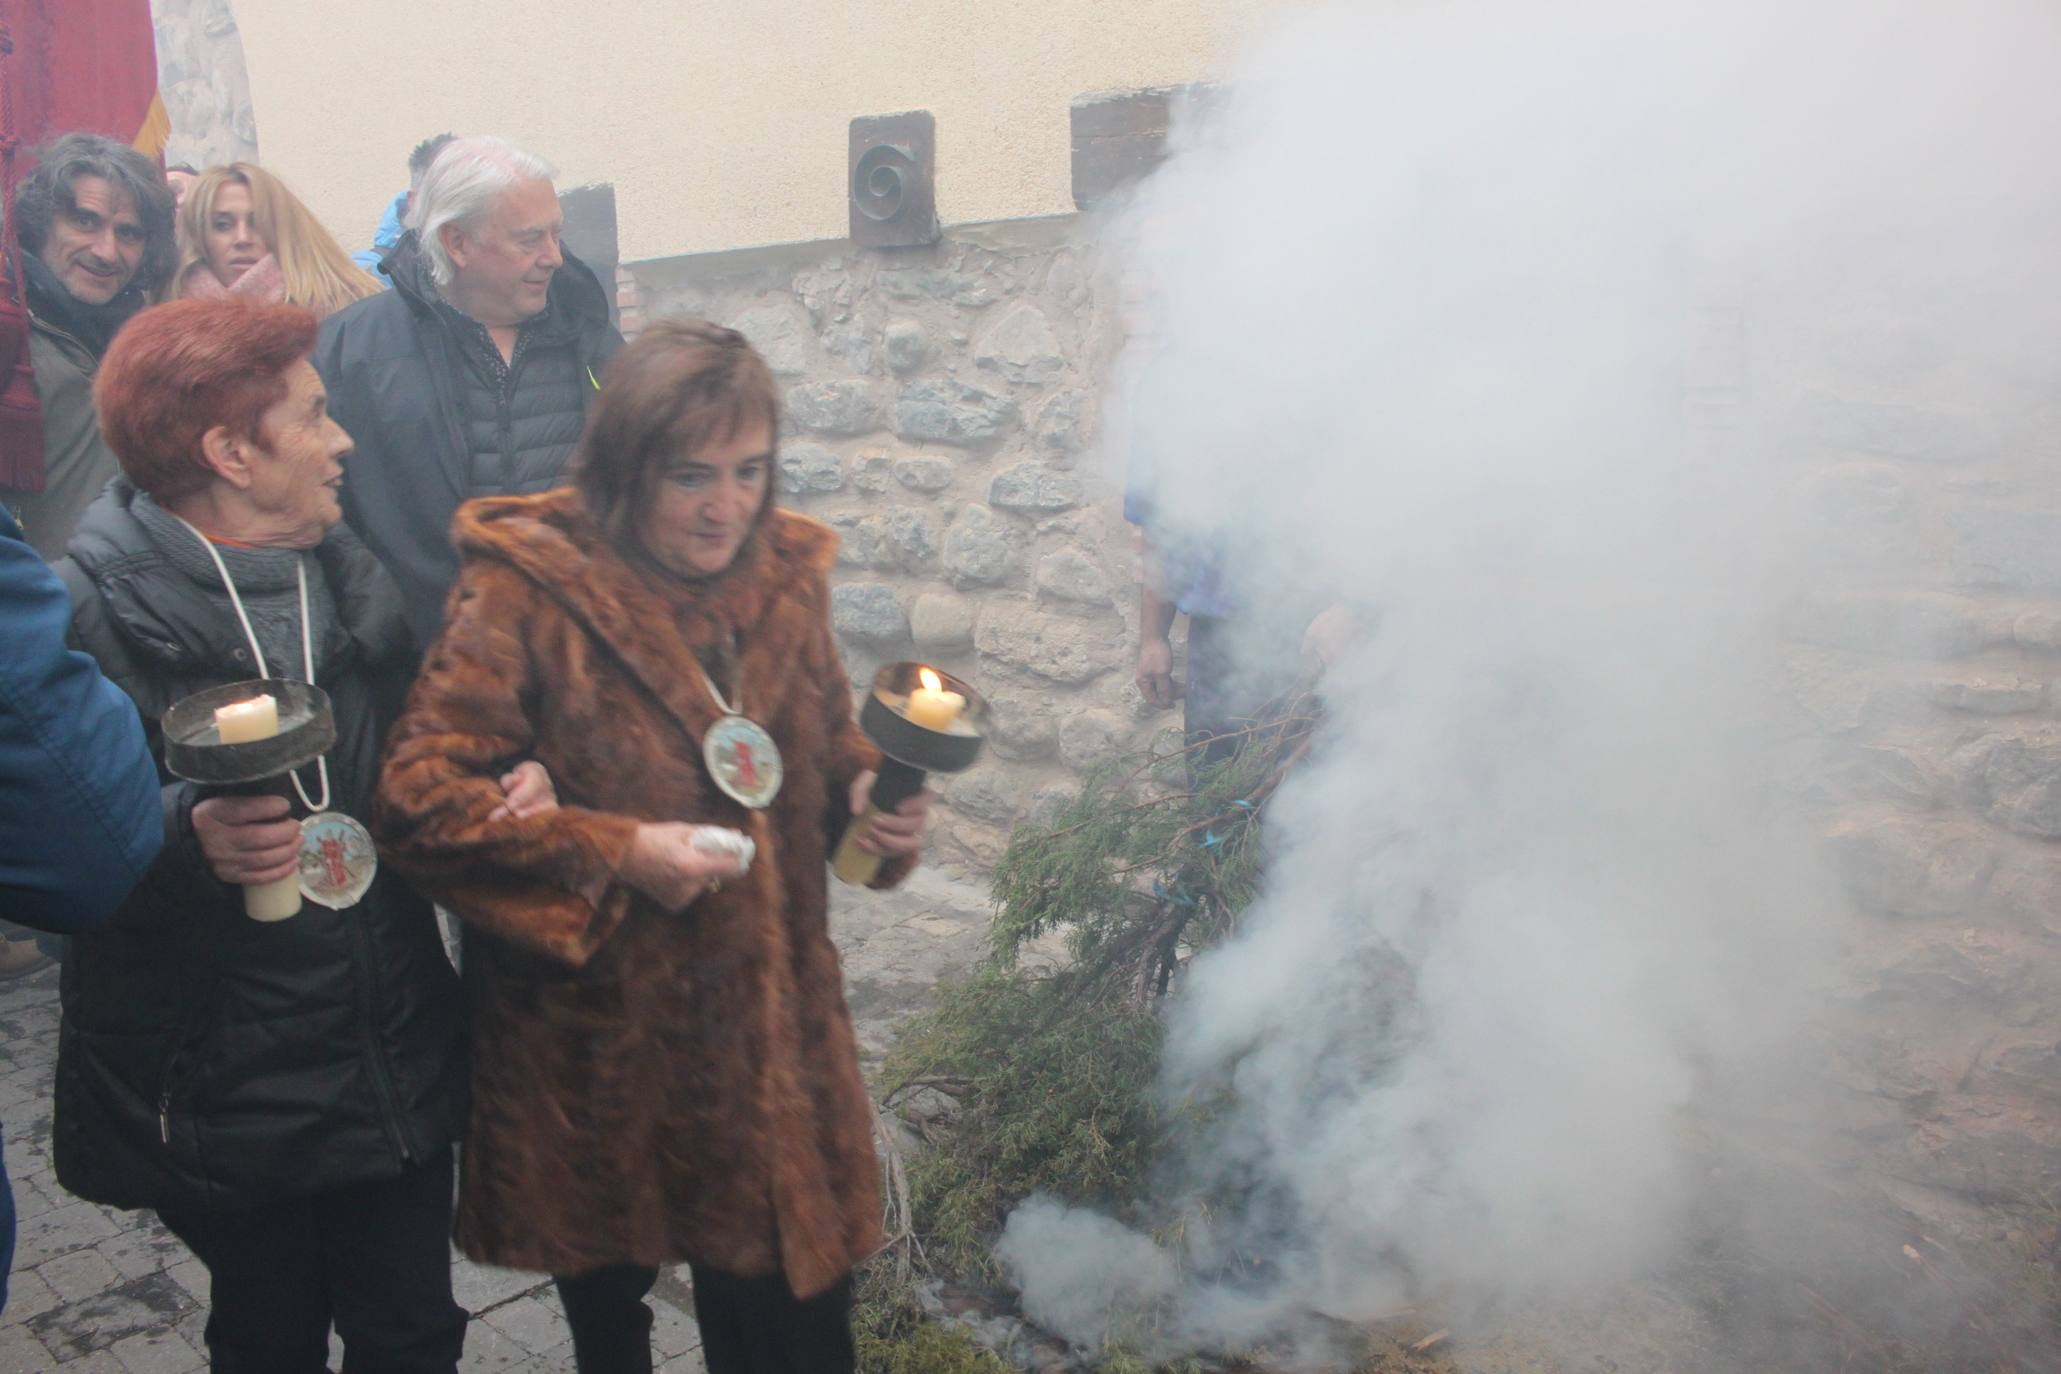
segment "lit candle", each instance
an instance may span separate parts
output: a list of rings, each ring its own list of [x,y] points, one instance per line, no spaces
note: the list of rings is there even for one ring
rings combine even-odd
[[[277,701],[271,694],[261,694],[253,698],[218,708],[215,713],[218,736],[223,744],[249,743],[274,738],[279,732]],[[244,889],[246,914],[254,920],[273,922],[292,917],[300,911],[302,902],[298,873],[269,883],[246,885]]]
[[[277,703],[271,694],[261,694],[253,698],[218,708],[214,714],[221,744],[231,744],[254,742],[274,738],[279,733]]]
[[[940,676],[926,666],[918,671],[922,686],[911,692],[905,712],[906,718],[916,725],[938,732],[948,731],[957,719],[965,704],[965,697],[959,693],[943,690]]]

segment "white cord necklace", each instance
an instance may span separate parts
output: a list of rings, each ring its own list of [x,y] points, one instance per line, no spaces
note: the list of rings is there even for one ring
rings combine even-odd
[[[191,532],[213,560],[245,635],[260,678],[271,676],[254,629],[226,564],[215,544],[194,525],[172,512],[168,512]],[[308,587],[305,554],[297,554],[296,564],[305,676],[308,685],[315,686]],[[317,759],[321,800],[310,799],[295,770],[288,770],[292,786],[310,812],[321,813],[328,809],[331,799],[331,789],[325,755]]]

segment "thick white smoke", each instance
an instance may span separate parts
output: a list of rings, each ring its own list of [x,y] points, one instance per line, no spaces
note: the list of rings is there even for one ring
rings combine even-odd
[[[1170,1200],[1214,1198],[1214,1220],[1193,1222],[1181,1320],[1194,1344],[1249,1338],[1304,1310],[1363,1320],[1425,1299],[1458,1308],[1593,1295],[1669,1260],[1712,1146],[1697,1109],[1756,1100],[1837,977],[1843,904],[1816,864],[1815,834],[1768,785],[1796,726],[1783,712],[1783,627],[1797,599],[1829,581],[1901,577],[1905,551],[1850,539],[1852,514],[1809,499],[1795,455],[1828,339],[1874,306],[1927,321],[1913,347],[1958,359],[1959,404],[2053,376],[2061,267],[2056,158],[2030,144],[2061,125],[2061,10],[2040,0],[1591,0],[1346,4],[1296,18],[1243,67],[1229,103],[1144,190],[1133,218],[1153,318],[1143,346],[1165,383],[1129,419],[1179,460],[1156,492],[1167,525],[1222,548],[1250,589],[1248,618],[1301,614],[1298,590],[1354,608],[1365,633],[1322,685],[1331,715],[1320,747],[1271,808],[1272,877],[1233,941],[1197,961],[1171,1015],[1168,1091],[1179,1099],[1231,1090],[1229,1116],[1186,1151]],[[1108,1221],[1041,1203],[1018,1215],[1002,1246],[1032,1315],[1084,1340],[1103,1335],[1110,1295],[1166,1281]]]

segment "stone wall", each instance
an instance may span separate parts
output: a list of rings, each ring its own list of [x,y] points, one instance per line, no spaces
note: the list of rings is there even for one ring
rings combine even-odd
[[[1994,373],[1970,386],[1968,358],[1926,357],[1924,322],[1876,310],[1821,358],[1816,384],[1796,398],[1794,455],[1806,463],[1825,538],[1820,588],[1800,602],[1788,664],[1793,700],[1806,729],[1795,761],[1795,786],[1821,809],[1829,846],[1858,912],[1850,949],[1859,1035],[1846,1046],[1841,1118],[1890,1187],[1923,1213],[1953,1212],[1963,1203],[2036,1204],[2061,1176],[2061,768],[2061,731],[2053,682],[2061,660],[2061,506],[2052,474],[2061,452],[2061,423],[2047,386]]]
[[[2061,424],[2033,391],[1923,404],[1922,322],[1864,315],[1807,361],[1769,358],[1784,327],[1745,296],[1690,323],[1689,438],[1706,453],[1753,440],[1769,406],[1781,413],[1779,446],[1811,492],[1816,574],[1788,630],[1789,782],[1821,826],[1853,903],[1823,916],[1841,926],[1849,1004],[1828,1010],[1835,1067],[1826,1096],[1848,1159],[1901,1202],[1929,1215],[1957,1215],[1967,1204],[2032,1203],[2061,1171],[2061,729],[2053,680],[2061,663],[2061,504],[2049,475],[2061,452]],[[1135,555],[1098,442],[1115,392],[1100,385],[1121,342],[1109,283],[1097,265],[1094,216],[956,229],[932,249],[874,255],[837,243],[631,264],[623,273],[627,321],[693,313],[735,325],[763,349],[788,390],[781,499],[838,527],[845,537],[835,616],[855,679],[892,657],[921,656],[972,678],[994,697],[1001,723],[982,767],[947,784],[935,850],[975,871],[994,861],[1012,825],[1049,807],[1107,754],[1172,720],[1142,712],[1129,679],[1135,644]],[[1812,381],[1777,395],[1768,372]]]
[[[781,501],[838,527],[844,539],[833,609],[847,663],[860,683],[881,663],[915,656],[967,677],[992,698],[998,723],[981,766],[941,785],[945,805],[932,846],[942,860],[982,868],[999,856],[1011,826],[1067,797],[1084,772],[1167,717],[1145,718],[1129,685],[1135,650],[1135,551],[1095,445],[1103,406],[1098,384],[1120,343],[1093,249],[1093,220],[1067,217],[956,229],[931,248],[871,254],[833,243],[637,263],[625,268],[636,298],[624,301],[631,322],[690,313],[733,325],[755,341],[785,386],[788,423],[781,454]]]
[[[173,129],[165,154],[167,164],[188,163],[198,169],[233,161],[258,160],[257,128],[241,38],[229,0],[152,0],[160,87]]]

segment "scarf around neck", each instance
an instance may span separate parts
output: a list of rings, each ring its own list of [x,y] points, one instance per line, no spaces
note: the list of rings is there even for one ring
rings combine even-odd
[[[104,304],[95,305],[79,300],[63,284],[54,271],[37,256],[25,251],[20,257],[28,305],[36,318],[81,340],[97,358],[104,354],[116,331],[145,304],[144,293],[132,283]]]
[[[197,261],[189,266],[180,283],[180,297],[187,299],[218,299],[239,298],[267,304],[280,304],[286,301],[286,290],[282,272],[274,255],[268,253],[242,273],[235,282],[225,286],[205,261]]]

